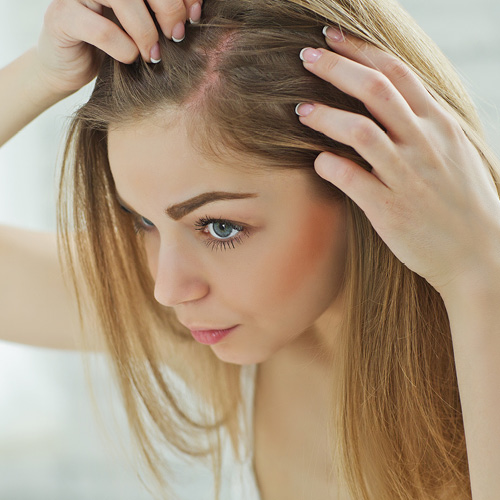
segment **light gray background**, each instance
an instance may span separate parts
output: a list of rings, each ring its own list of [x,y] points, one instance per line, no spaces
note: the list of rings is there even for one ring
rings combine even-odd
[[[151,498],[138,481],[124,454],[104,439],[94,418],[85,384],[79,353],[65,352],[21,346],[0,341],[0,498],[11,500],[61,500],[130,499],[139,500]],[[403,4],[452,61],[463,78],[480,111],[491,145],[500,154],[499,133],[500,85],[500,2],[496,0],[478,0],[474,2],[459,0],[403,0]],[[0,150],[0,223],[38,229],[55,229],[55,168],[65,119],[90,93],[86,88],[43,114]],[[36,43],[48,0],[0,0],[0,68]],[[101,402],[113,401],[118,422],[114,424],[109,411],[105,412],[105,420],[116,444],[122,442],[127,450],[128,434],[120,408],[115,397],[103,390],[99,397]],[[102,363],[95,370],[95,380],[106,385],[110,375]],[[29,303],[21,313],[29,315]]]

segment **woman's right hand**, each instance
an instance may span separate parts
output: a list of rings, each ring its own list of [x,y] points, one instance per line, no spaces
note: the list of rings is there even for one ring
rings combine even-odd
[[[38,56],[37,60],[39,76],[56,93],[69,94],[79,89],[88,83],[96,76],[100,61],[98,48],[120,62],[129,64],[135,61],[139,55],[147,62],[160,58],[158,42],[158,33],[144,0],[53,0],[45,14],[43,27],[37,47]],[[165,35],[170,39],[182,40],[185,32],[185,23],[188,18],[196,22],[200,19],[202,0],[148,0],[148,3]],[[110,8],[123,27],[123,29],[105,16],[110,13]]]

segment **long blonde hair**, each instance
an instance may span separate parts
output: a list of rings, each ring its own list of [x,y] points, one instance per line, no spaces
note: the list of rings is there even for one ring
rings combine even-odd
[[[180,45],[161,38],[163,62],[153,67],[140,61],[128,66],[105,57],[89,102],[76,112],[69,129],[62,168],[59,204],[60,249],[82,300],[84,287],[92,298],[91,305],[80,303],[84,324],[86,307],[93,307],[120,387],[131,429],[146,464],[168,499],[168,464],[161,459],[164,445],[212,463],[215,479],[215,496],[219,496],[222,434],[227,431],[235,452],[243,436],[237,420],[241,405],[240,366],[221,362],[208,347],[196,344],[168,309],[156,303],[141,238],[135,235],[128,217],[119,209],[107,156],[107,128],[160,115],[163,109],[179,109],[204,156],[227,161],[227,153],[262,158],[270,168],[302,168],[313,172],[313,161],[320,151],[331,151],[371,168],[354,150],[300,124],[292,110],[299,101],[314,101],[370,116],[363,104],[305,70],[297,55],[304,46],[327,47],[320,29],[328,23],[391,53],[413,68],[432,96],[454,115],[481,155],[497,186],[500,178],[500,168],[484,142],[476,111],[447,60],[400,6],[389,0],[208,0],[200,24],[187,26],[187,37]],[[364,500],[443,498],[445,490],[455,499],[471,498],[464,433],[449,324],[442,298],[425,280],[405,267],[381,240],[362,211],[340,191],[315,176],[319,185],[347,206],[347,263],[344,290],[346,299],[343,323],[332,373],[332,428],[336,437],[331,447],[339,487],[352,498]],[[183,379],[203,402],[196,413],[187,407],[164,365]]]

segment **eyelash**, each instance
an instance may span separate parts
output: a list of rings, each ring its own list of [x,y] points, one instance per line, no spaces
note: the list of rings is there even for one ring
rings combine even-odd
[[[211,223],[224,223],[239,231],[237,235],[227,239],[207,238],[204,243],[208,247],[210,247],[214,250],[223,249],[221,250],[226,250],[230,248],[235,248],[235,244],[239,244],[242,243],[243,237],[249,235],[249,227],[221,218],[213,218],[206,216],[199,219],[195,224],[197,231],[204,231]]]
[[[217,250],[219,249],[226,250],[230,248],[235,248],[235,244],[239,244],[242,243],[243,237],[249,235],[249,229],[247,226],[221,218],[213,218],[206,216],[195,222],[196,230],[199,231],[204,231],[210,224],[217,223],[224,223],[239,231],[239,233],[231,238],[227,239],[208,238],[204,240],[205,245],[213,250]],[[131,214],[133,219],[133,227],[136,234],[143,234],[152,230],[154,226],[143,223],[149,220],[139,216],[122,206],[120,208],[129,214]]]

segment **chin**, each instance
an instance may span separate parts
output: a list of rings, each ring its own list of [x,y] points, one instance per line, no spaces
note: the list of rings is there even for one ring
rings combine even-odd
[[[262,363],[270,358],[270,353],[266,353],[258,350],[253,351],[249,350],[243,351],[234,349],[233,347],[228,344],[225,345],[221,343],[211,347],[217,358],[223,362],[238,365],[250,365]]]

